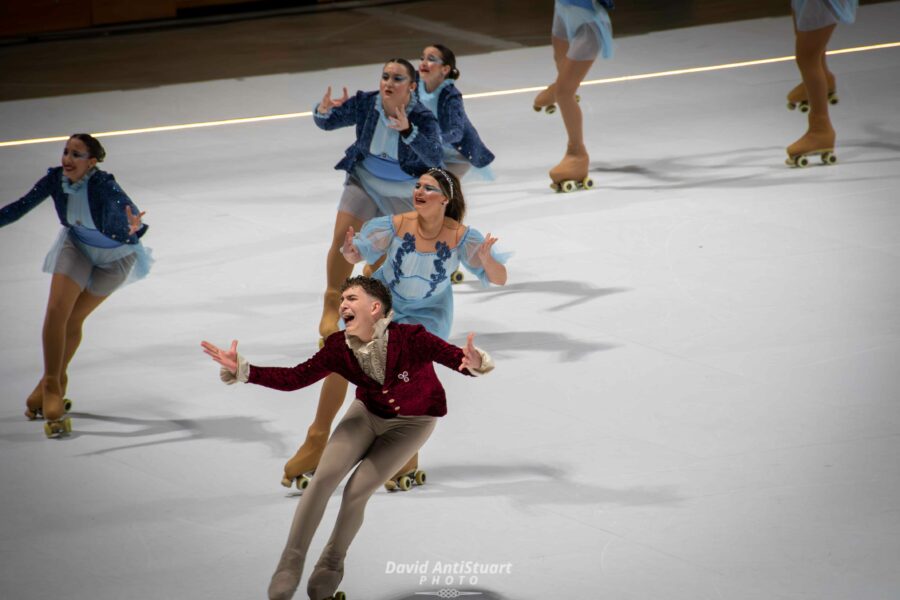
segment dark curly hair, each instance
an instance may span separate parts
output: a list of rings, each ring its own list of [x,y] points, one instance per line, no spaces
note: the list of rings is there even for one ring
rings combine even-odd
[[[360,275],[346,279],[339,290],[342,293],[351,287],[360,287],[371,297],[375,299],[381,303],[384,316],[390,313],[392,306],[392,299],[391,292],[380,280]]]

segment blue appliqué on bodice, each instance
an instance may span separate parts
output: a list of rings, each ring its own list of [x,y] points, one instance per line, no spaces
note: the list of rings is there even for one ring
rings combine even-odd
[[[392,261],[392,265],[394,273],[394,278],[389,284],[392,291],[403,275],[402,266],[403,257],[407,254],[414,252],[416,247],[415,242],[415,237],[409,233],[404,234],[402,243],[395,253],[395,257]]]
[[[446,269],[444,268],[444,264],[451,256],[451,251],[448,245],[443,242],[436,242],[435,246],[436,250],[436,258],[433,262],[435,269],[435,273],[431,274],[430,278],[431,282],[430,290],[425,297],[430,297],[440,283],[447,279]]]
[[[436,257],[433,263],[435,271],[429,276],[430,288],[424,298],[430,297],[440,284],[448,278],[444,263],[452,257],[452,251],[448,244],[439,241],[435,243]],[[410,233],[405,233],[391,263],[395,277],[389,282],[389,286],[393,292],[404,275],[402,265],[404,256],[416,252],[416,237]]]

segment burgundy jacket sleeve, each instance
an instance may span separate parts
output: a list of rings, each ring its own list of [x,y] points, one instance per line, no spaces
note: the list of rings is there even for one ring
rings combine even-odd
[[[424,359],[441,364],[454,371],[469,376],[473,376],[468,370],[458,371],[464,355],[463,350],[455,345],[449,343],[427,331],[424,327],[418,326],[413,335],[412,344],[417,354]]]
[[[293,391],[310,385],[322,379],[333,372],[343,373],[346,369],[342,368],[345,362],[341,360],[341,345],[343,341],[343,333],[338,340],[329,338],[324,347],[308,360],[293,367],[262,367],[251,365],[248,382],[283,391]]]

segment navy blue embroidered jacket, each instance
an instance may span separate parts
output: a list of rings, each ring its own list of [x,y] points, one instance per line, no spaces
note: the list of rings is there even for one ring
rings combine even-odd
[[[494,160],[495,156],[484,144],[465,113],[461,92],[452,85],[448,85],[442,90],[438,99],[438,118],[443,143],[450,145],[458,151],[475,167],[483,167],[489,164]]]
[[[378,91],[369,92],[359,91],[342,105],[334,108],[326,115],[319,115],[316,111],[314,120],[317,126],[325,130],[330,130],[355,125],[357,139],[346,151],[345,156],[334,168],[350,172],[357,163],[362,161],[368,154],[377,123],[380,116],[374,104],[380,101],[380,95]],[[414,177],[418,177],[432,167],[443,167],[440,132],[436,117],[424,106],[417,101],[407,116],[410,124],[415,126],[414,131],[405,138],[401,135],[398,150],[398,158],[401,170]]]
[[[92,218],[97,229],[106,236],[121,243],[136,244],[149,227],[145,223],[135,234],[129,235],[129,225],[126,213],[126,207],[131,207],[132,213],[137,215],[140,211],[116,182],[112,174],[97,170],[87,182],[88,201]],[[40,179],[27,194],[18,200],[0,209],[0,228],[17,220],[44,201],[48,196],[52,197],[60,223],[68,228],[72,225],[67,221],[68,196],[62,189],[62,167],[48,168],[47,175]]]

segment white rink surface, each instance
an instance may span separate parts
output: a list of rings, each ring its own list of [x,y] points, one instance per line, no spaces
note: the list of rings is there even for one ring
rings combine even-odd
[[[439,372],[449,392],[449,411],[421,455],[430,483],[407,494],[376,493],[347,561],[343,588],[352,600],[392,600],[442,588],[483,590],[485,599],[588,598],[694,600],[900,598],[900,232],[900,48],[832,57],[842,102],[832,112],[838,136],[839,165],[792,170],[782,165],[784,147],[803,132],[804,117],[785,110],[783,97],[799,78],[793,62],[581,89],[596,191],[554,196],[545,173],[561,157],[565,137],[559,117],[533,113],[530,93],[468,100],[469,115],[496,156],[497,182],[467,184],[471,225],[500,237],[503,248],[515,251],[507,288],[482,290],[469,283],[458,286],[454,340],[471,330],[498,361],[497,371],[481,381]],[[54,442],[22,417],[24,400],[41,374],[40,333],[49,280],[39,269],[58,228],[50,200],[0,234],[0,381],[0,597],[14,599],[262,599],[298,499],[278,485],[283,461],[293,453],[314,413],[318,386],[289,395],[258,387],[225,388],[198,342],[241,340],[241,350],[257,364],[293,365],[314,352],[326,247],[343,178],[333,169],[353,132],[321,132],[307,119],[109,138],[107,168],[146,213],[157,263],[149,279],[121,290],[88,321],[84,342],[69,372],[75,434]],[[0,140],[309,110],[328,85],[375,89],[379,64],[337,70],[0,104]],[[589,79],[792,54],[791,21],[783,17],[620,38],[614,60],[595,64]],[[461,90],[474,92],[542,85],[554,76],[547,47],[461,57]],[[21,196],[58,159],[62,143],[0,148],[0,197],[4,204]],[[389,561],[512,563],[511,574],[483,576],[477,586],[420,584],[418,576],[385,573]],[[838,28],[830,48],[898,41],[900,2],[862,7],[856,26]],[[307,574],[335,521],[337,494],[312,545]]]

